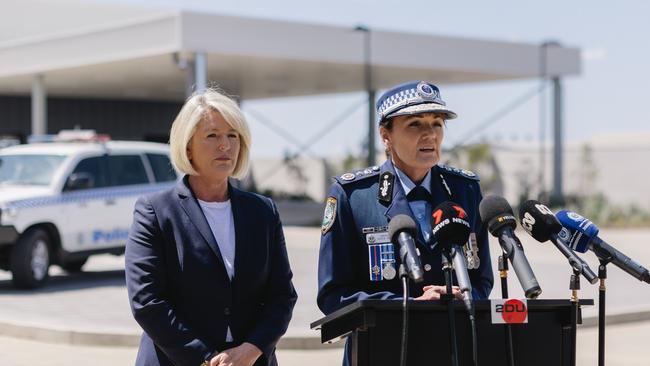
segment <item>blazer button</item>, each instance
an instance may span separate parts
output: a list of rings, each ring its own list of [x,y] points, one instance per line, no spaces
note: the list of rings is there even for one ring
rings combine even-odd
[[[229,314],[230,316],[231,311],[230,313],[230,309],[231,308],[228,307],[224,308],[224,315],[228,316]]]

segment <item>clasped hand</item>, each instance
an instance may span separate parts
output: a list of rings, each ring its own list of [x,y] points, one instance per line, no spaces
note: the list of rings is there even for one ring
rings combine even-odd
[[[423,287],[423,294],[419,297],[415,298],[415,300],[440,300],[441,296],[446,294],[447,290],[446,286],[428,285]],[[452,286],[452,293],[456,299],[462,300],[463,298],[462,294],[458,286]]]
[[[262,353],[261,350],[254,345],[246,342],[238,346],[223,351],[219,353],[210,360],[210,366],[252,366]]]

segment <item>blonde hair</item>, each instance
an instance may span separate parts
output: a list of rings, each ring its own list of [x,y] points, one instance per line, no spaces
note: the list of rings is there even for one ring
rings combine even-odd
[[[225,120],[238,134],[240,138],[240,148],[232,177],[240,179],[244,177],[248,171],[251,140],[250,130],[243,114],[237,103],[230,97],[219,90],[213,88],[209,88],[204,91],[195,93],[187,99],[173,123],[170,132],[170,151],[172,163],[180,172],[190,175],[198,175],[188,157],[187,152],[190,141],[196,131],[198,124],[212,112],[218,112]]]

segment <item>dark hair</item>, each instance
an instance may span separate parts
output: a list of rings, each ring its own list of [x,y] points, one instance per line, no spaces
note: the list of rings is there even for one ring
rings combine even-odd
[[[379,124],[379,127],[382,127],[388,131],[392,131],[393,125],[393,118],[383,119]],[[390,149],[387,147],[385,147],[384,151],[387,159],[390,159]]]
[[[394,117],[390,117],[383,120],[379,123],[379,126],[384,128],[389,131],[392,131],[393,125],[393,121]],[[425,114],[442,115],[443,117],[443,123],[445,127],[446,125],[446,120],[447,122],[446,116],[448,116],[444,113],[440,112],[424,112],[419,114]]]
[[[380,127],[384,127],[386,130],[391,131],[393,126],[393,118],[389,118],[381,121],[379,124]]]

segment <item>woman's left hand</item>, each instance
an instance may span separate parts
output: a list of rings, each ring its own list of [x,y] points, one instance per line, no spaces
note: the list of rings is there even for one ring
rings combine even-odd
[[[262,355],[262,351],[253,344],[245,342],[239,346],[225,350],[215,356],[210,362],[210,366],[252,366],[258,358]]]

